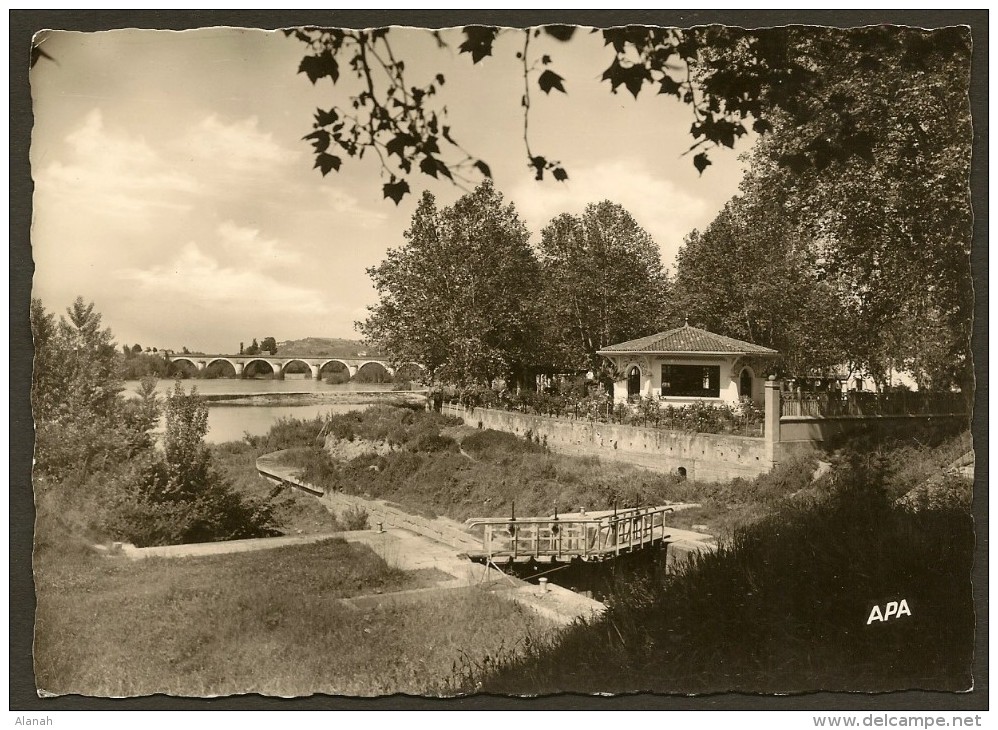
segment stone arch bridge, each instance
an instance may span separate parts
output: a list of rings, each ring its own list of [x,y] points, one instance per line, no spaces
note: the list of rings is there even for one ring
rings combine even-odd
[[[199,372],[218,362],[226,362],[232,365],[237,377],[241,377],[247,366],[254,362],[262,362],[268,364],[273,370],[275,377],[282,378],[286,367],[293,362],[299,362],[309,367],[312,378],[318,378],[323,367],[332,363],[343,364],[352,379],[363,366],[370,364],[379,364],[391,375],[395,375],[395,368],[389,361],[376,358],[313,357],[270,355],[185,355],[171,355],[169,359],[171,363],[185,361],[196,367]],[[423,371],[421,364],[408,362],[401,365],[413,365]]]

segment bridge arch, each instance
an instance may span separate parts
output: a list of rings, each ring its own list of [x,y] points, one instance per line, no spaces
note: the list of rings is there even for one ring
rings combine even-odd
[[[300,357],[293,357],[286,360],[279,367],[280,372],[283,374],[287,372],[287,367],[293,363],[299,363],[304,367],[304,371],[298,370],[307,374],[311,377],[315,377],[315,366],[313,365],[305,359]]]
[[[376,383],[391,382],[394,374],[394,369],[390,365],[383,361],[375,360],[367,360],[358,363],[355,376],[361,382],[371,382]]]
[[[191,357],[185,356],[171,356],[168,363],[172,364],[180,362],[185,362],[189,363],[193,367],[197,368],[197,364]]]
[[[234,362],[230,359],[225,357],[213,357],[207,358],[204,365],[203,374],[205,378],[228,377],[238,377],[242,371],[242,365]],[[229,368],[224,368],[225,364]]]
[[[244,361],[243,374],[250,370],[251,366],[257,363],[262,363],[268,366],[275,377],[279,377],[282,370],[280,364],[263,357],[253,357]],[[262,375],[267,373],[258,373]]]
[[[205,362],[205,366],[208,367],[217,362],[225,362],[233,366],[233,369],[236,369],[236,364],[226,357],[214,357],[209,359]]]
[[[331,358],[319,361],[317,368],[317,378],[322,379],[330,376],[334,373],[341,373],[344,374],[335,378],[329,382],[348,382],[353,376],[357,372],[357,368],[339,358]],[[335,363],[341,366],[342,370],[337,369],[327,370],[327,366]]]
[[[178,357],[171,357],[167,365],[166,376],[175,376],[179,374],[186,378],[192,377],[196,375],[200,369],[197,361],[191,357],[183,356]],[[185,363],[189,366],[186,368],[179,367],[179,363]]]

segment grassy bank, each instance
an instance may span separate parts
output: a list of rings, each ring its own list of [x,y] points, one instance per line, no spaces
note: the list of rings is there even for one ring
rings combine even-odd
[[[529,440],[505,433],[462,426],[457,419],[410,409],[377,406],[367,410],[333,416],[329,421],[294,433],[287,424],[273,443],[291,449],[287,457],[307,481],[326,488],[387,499],[419,515],[444,515],[460,520],[471,517],[508,515],[514,501],[518,515],[546,515],[557,509],[563,512],[674,502],[697,502],[702,507],[677,512],[669,523],[678,528],[705,525],[715,536],[730,537],[736,527],[762,519],[788,500],[805,500],[828,491],[829,477],[813,480],[817,464],[816,454],[801,455],[754,479],[736,479],[725,483],[695,482],[611,462],[556,454]],[[878,464],[888,493],[897,497],[933,475],[969,448],[969,435],[934,446],[879,447],[862,455],[870,464]],[[320,446],[328,435],[333,438],[324,449]],[[841,456],[825,455],[835,465]]]
[[[420,587],[425,584],[419,572],[407,574],[388,565],[369,550],[334,538],[320,543],[253,553],[171,560],[128,561],[104,558],[70,549],[41,551],[36,558],[37,617],[36,621],[35,668],[38,687],[49,692],[107,696],[127,696],[160,693],[203,696],[250,692],[287,696],[317,693],[360,695],[397,693],[434,694],[455,691],[454,662],[481,663],[486,656],[504,656],[529,635],[543,636],[547,625],[512,604],[472,588],[447,594],[447,600],[398,605],[362,612],[345,607],[338,599],[355,595]]]

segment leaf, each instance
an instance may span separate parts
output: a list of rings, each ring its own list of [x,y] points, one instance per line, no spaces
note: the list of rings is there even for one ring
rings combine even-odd
[[[327,76],[332,78],[334,83],[338,80],[339,76],[338,64],[331,51],[328,49],[316,56],[307,56],[302,59],[299,68],[298,73],[304,72],[313,84],[319,79]]]
[[[405,157],[405,146],[414,146],[416,140],[411,135],[404,133],[400,133],[386,144],[386,151],[389,155],[396,154],[400,159]]]
[[[492,55],[492,45],[498,31],[496,27],[478,26],[466,26],[463,30],[465,39],[459,47],[459,53],[471,53],[474,64],[482,59]]]
[[[320,168],[322,175],[326,176],[330,170],[339,170],[341,165],[341,160],[339,157],[326,153],[321,153],[316,156],[316,161],[314,167]]]
[[[661,80],[659,94],[669,94],[674,95],[679,99],[681,96],[681,87],[680,83],[676,81],[666,74]]]
[[[304,136],[303,139],[311,139],[315,152],[322,153],[328,149],[330,142],[330,133],[321,129]]]
[[[651,79],[649,70],[643,65],[624,66],[620,64],[619,58],[615,58],[609,67],[603,73],[602,80],[608,80],[611,84],[611,90],[615,92],[620,85],[624,85],[636,99],[644,81]]]
[[[383,187],[384,198],[391,198],[397,206],[403,197],[410,192],[409,184],[404,179],[396,181],[393,176],[391,183],[386,183]]]
[[[560,167],[553,168],[552,174],[555,179],[559,181],[564,181],[568,179],[568,174],[564,169]]]
[[[563,25],[548,25],[543,28],[544,32],[559,41],[566,42],[572,38],[577,29],[575,26]]]
[[[334,123],[338,120],[338,115],[334,108],[325,111],[321,109],[317,109],[315,114],[316,124],[319,126],[327,126]]]
[[[753,131],[759,134],[765,134],[773,131],[773,125],[764,119],[757,119],[752,126]]]
[[[549,69],[544,71],[538,79],[538,83],[542,91],[548,94],[552,88],[560,91],[566,93],[565,89],[562,83],[564,79],[560,75]]]
[[[693,163],[696,168],[701,175],[706,168],[708,166],[712,164],[708,158],[707,153],[702,152],[694,156]]]
[[[437,179],[437,174],[441,164],[442,164],[439,160],[429,155],[428,155],[422,159],[420,163],[420,169],[423,173]]]
[[[547,164],[547,160],[543,157],[539,156],[534,157],[530,158],[530,166],[536,169],[538,173],[538,178],[536,179],[541,179],[542,174]]]
[[[483,160],[478,160],[474,163],[474,167],[478,169],[484,177],[491,178],[492,176],[490,168]]]

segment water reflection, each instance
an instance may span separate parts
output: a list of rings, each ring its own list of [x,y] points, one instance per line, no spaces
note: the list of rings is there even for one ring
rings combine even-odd
[[[213,444],[242,440],[245,435],[264,435],[279,418],[310,419],[319,416],[342,413],[367,408],[366,404],[328,403],[301,405],[227,405],[223,403],[209,403],[208,431],[206,441]],[[393,390],[390,384],[350,383],[331,385],[315,379],[288,376],[284,380],[230,379],[181,380],[185,393],[195,386],[200,395],[314,392],[349,393]],[[162,378],[157,384],[157,392],[163,396],[173,391],[175,380]],[[135,395],[140,387],[138,381],[127,381],[125,385],[125,396]],[[158,432],[165,430],[165,419],[161,419]]]

